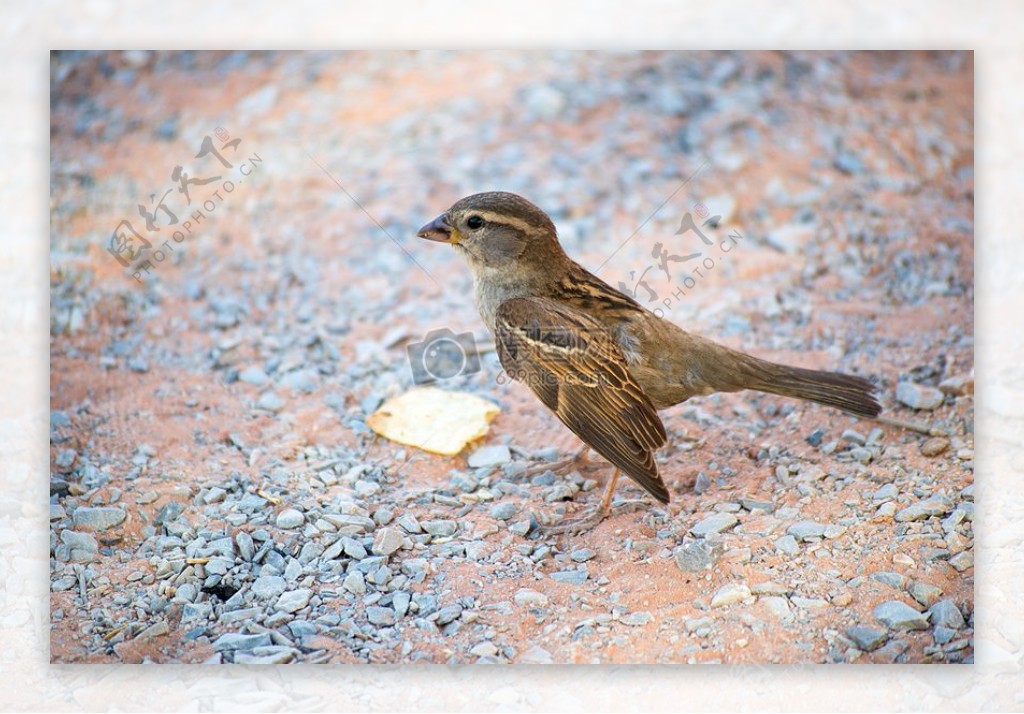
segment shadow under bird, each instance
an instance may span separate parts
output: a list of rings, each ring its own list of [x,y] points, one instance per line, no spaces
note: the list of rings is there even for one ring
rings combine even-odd
[[[501,365],[512,378],[525,383],[568,428],[615,467],[599,507],[585,517],[550,530],[575,533],[593,527],[607,515],[618,476],[622,471],[660,502],[668,504],[670,497],[653,455],[666,441],[666,432],[657,412],[695,396],[749,389],[812,401],[862,417],[874,418],[882,411],[870,382],[860,377],[777,364],[743,353],[681,329],[610,286],[567,256],[559,243],[553,222],[539,207],[514,193],[488,192],[464,197],[418,232],[420,238],[451,244],[466,260],[472,272],[476,304],[495,341]]]

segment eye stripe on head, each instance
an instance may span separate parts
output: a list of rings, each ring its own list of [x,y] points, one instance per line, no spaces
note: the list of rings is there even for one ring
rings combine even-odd
[[[490,211],[476,211],[471,217],[478,217],[483,221],[488,223],[509,226],[527,234],[542,232],[542,228],[520,218],[504,213],[498,213]]]
[[[527,235],[540,234],[555,234],[555,227],[548,216],[539,208],[532,203],[518,195],[506,192],[486,192],[465,197],[451,206],[450,213],[454,216],[479,216],[486,223],[496,223],[512,227]]]

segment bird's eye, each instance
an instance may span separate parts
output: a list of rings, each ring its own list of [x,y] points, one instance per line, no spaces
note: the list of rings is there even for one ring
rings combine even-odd
[[[484,224],[484,220],[480,216],[476,215],[473,215],[467,218],[466,224],[469,228],[474,230],[480,228]]]

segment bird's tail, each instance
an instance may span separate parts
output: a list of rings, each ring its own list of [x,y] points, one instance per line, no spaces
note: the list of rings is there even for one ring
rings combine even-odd
[[[657,404],[676,404],[692,396],[744,390],[753,390],[806,400],[839,409],[860,417],[875,418],[881,413],[882,407],[874,396],[875,386],[862,377],[790,366],[764,360],[679,329],[673,344],[678,359],[674,364],[675,380],[680,390],[658,394]]]
[[[808,400],[839,409],[861,417],[873,418],[878,416],[882,409],[874,395],[875,387],[868,381],[860,377],[845,374],[805,369],[756,360],[760,363],[754,371],[758,375],[746,384],[746,388],[774,394]]]

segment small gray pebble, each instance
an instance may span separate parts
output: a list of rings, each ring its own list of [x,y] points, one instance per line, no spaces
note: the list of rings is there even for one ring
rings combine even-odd
[[[521,664],[552,664],[554,660],[550,652],[537,645],[532,645],[519,656],[518,662]]]
[[[256,403],[257,408],[272,412],[278,412],[284,407],[284,400],[273,391],[264,393],[260,396]]]
[[[534,454],[534,458],[541,461],[554,461],[558,460],[559,453],[557,447],[545,447],[536,451]]]
[[[938,601],[942,594],[941,589],[932,585],[918,581],[913,581],[907,589],[908,593],[919,603],[925,607],[930,607]]]
[[[472,468],[478,468],[496,466],[501,466],[511,461],[511,454],[507,445],[490,445],[479,448],[470,455],[467,460],[468,465]]]
[[[949,559],[949,564],[960,573],[973,567],[974,563],[974,556],[972,551],[964,551]]]
[[[531,484],[535,486],[550,486],[554,484],[556,480],[556,475],[552,470],[548,470],[531,478]]]
[[[691,618],[684,621],[684,627],[687,632],[691,634],[697,634],[699,631],[706,630],[710,632],[713,628],[715,623],[710,617],[702,617],[700,618]]]
[[[490,546],[484,540],[473,540],[465,543],[465,554],[468,559],[477,561],[486,556],[490,551]]]
[[[312,590],[308,588],[302,588],[292,591],[288,591],[282,594],[275,605],[275,609],[284,612],[294,613],[304,608],[308,604],[312,594]]]
[[[345,554],[356,560],[361,560],[367,557],[368,553],[362,543],[355,539],[347,536],[346,536],[341,539]]]
[[[911,382],[898,382],[895,394],[897,400],[907,406],[917,410],[932,410],[941,405],[944,399],[943,393],[937,388],[918,384]]]
[[[126,519],[127,515],[123,509],[114,507],[91,507],[81,506],[75,510],[73,517],[74,524],[78,527],[99,531],[108,530],[120,524]]]
[[[379,626],[391,626],[395,624],[396,620],[396,614],[394,610],[388,607],[374,606],[370,606],[366,608],[367,617],[370,623]]]
[[[69,529],[66,529],[61,532],[60,540],[72,549],[79,549],[91,552],[97,552],[100,547],[95,537],[90,534],[77,532]]]
[[[828,601],[820,598],[809,598],[796,595],[793,595],[789,598],[793,605],[801,609],[815,611],[820,610],[828,606]]]
[[[885,630],[868,626],[858,625],[847,629],[846,634],[856,645],[858,649],[869,652],[878,649],[888,638],[888,632]]]
[[[187,602],[192,602],[199,596],[199,587],[195,584],[186,582],[177,587],[174,598],[176,600]]]
[[[694,486],[694,491],[698,496],[706,493],[711,486],[711,480],[704,471],[699,471]]]
[[[265,371],[260,367],[252,366],[241,371],[238,376],[239,380],[245,383],[257,386],[261,386],[267,383],[269,378]]]
[[[745,509],[749,511],[760,510],[769,513],[773,512],[775,509],[773,502],[747,498],[740,498],[740,505]]]
[[[324,546],[318,542],[312,541],[304,544],[297,559],[299,563],[305,565],[311,563],[318,558],[324,553]]]
[[[51,591],[56,592],[61,592],[69,590],[76,586],[79,582],[76,576],[66,575],[53,580],[50,587]]]
[[[804,520],[793,524],[787,530],[787,534],[799,540],[808,541],[824,537],[825,526],[816,522],[808,520]]]
[[[933,516],[942,516],[947,514],[953,510],[953,504],[949,499],[942,496],[934,496],[925,500],[917,502],[897,512],[894,517],[897,522],[910,522],[924,520]]]
[[[863,434],[852,429],[847,429],[842,433],[840,438],[844,441],[855,444],[859,446],[864,446],[866,442],[866,438]]]
[[[690,533],[694,536],[700,538],[704,538],[709,535],[721,533],[730,529],[738,523],[738,519],[730,513],[722,512],[717,512],[704,518],[696,524],[690,529]]]
[[[417,534],[423,532],[421,525],[414,515],[409,514],[405,514],[397,519],[397,524],[410,534]]]
[[[530,608],[537,608],[546,606],[549,601],[547,596],[537,591],[526,588],[522,588],[515,593],[514,600],[517,605]]]
[[[401,566],[402,572],[413,578],[421,577],[426,573],[427,561],[425,558],[409,558],[401,562]]]
[[[293,637],[299,639],[311,636],[316,635],[318,630],[314,624],[306,620],[293,620],[286,624]]]
[[[621,623],[628,626],[637,627],[645,625],[649,623],[654,619],[650,612],[634,612],[621,616],[620,621]]]
[[[451,605],[441,608],[438,612],[438,616],[435,623],[439,626],[442,626],[452,622],[459,618],[462,615],[463,607],[459,605]]]
[[[495,504],[490,510],[491,517],[497,520],[507,521],[514,516],[517,511],[517,507],[514,503],[508,502]]]
[[[244,561],[251,562],[255,554],[255,547],[253,539],[247,532],[241,531],[236,535],[235,540],[240,556]]]
[[[953,601],[949,599],[945,599],[937,602],[930,607],[928,611],[931,616],[931,621],[934,625],[946,627],[955,630],[962,629],[966,624],[962,614],[959,609]]]
[[[724,607],[741,602],[752,595],[748,586],[742,582],[736,583],[728,583],[719,588],[714,594],[710,602],[711,607]]]
[[[303,369],[290,372],[283,376],[279,382],[282,387],[287,388],[295,392],[303,392],[310,393],[316,390],[318,373],[314,370],[310,369]]]
[[[342,584],[345,589],[350,592],[357,595],[363,595],[366,591],[365,579],[362,573],[357,570],[353,570],[345,577]]]
[[[897,487],[892,483],[888,483],[876,490],[871,496],[873,501],[878,502],[895,499],[898,495]]]
[[[545,491],[544,500],[549,503],[561,501],[569,501],[573,499],[574,493],[573,489],[568,483],[557,483]]]
[[[382,556],[388,556],[400,549],[404,541],[404,537],[394,528],[385,527],[378,530],[376,533],[371,547],[374,554]]]
[[[250,650],[260,646],[270,646],[272,643],[269,633],[254,634],[226,633],[213,642],[213,647],[216,651],[239,650]]]
[[[367,499],[375,495],[381,490],[381,486],[377,482],[360,479],[354,485],[357,496],[362,499]]]
[[[344,543],[342,539],[338,539],[325,548],[320,558],[324,561],[329,561],[338,559],[342,554],[344,550]]]
[[[549,577],[557,582],[568,583],[576,585],[584,584],[590,575],[586,569],[580,569],[576,570],[568,570],[549,573]]]
[[[468,653],[474,656],[483,658],[485,657],[492,658],[497,656],[499,652],[498,648],[490,641],[482,641],[473,646]]]
[[[682,544],[674,549],[673,555],[679,568],[688,572],[700,572],[713,567],[724,552],[724,544],[717,540],[699,539]]]
[[[250,590],[257,599],[268,600],[280,596],[286,589],[286,580],[280,576],[262,575],[255,580],[251,586]]]
[[[844,151],[837,155],[833,162],[834,167],[841,172],[847,174],[858,174],[863,172],[865,167],[862,161],[854,154],[848,151]]]
[[[789,601],[786,597],[778,596],[762,596],[759,601],[773,616],[782,621],[789,621],[793,616]]]
[[[775,548],[780,552],[786,555],[793,556],[797,555],[800,551],[799,543],[797,541],[792,535],[786,535],[776,540],[774,544]]]
[[[582,549],[576,549],[570,553],[570,558],[577,563],[581,563],[586,562],[596,557],[596,552],[591,549],[584,548]]]
[[[298,580],[303,570],[302,563],[297,559],[293,558],[289,558],[284,570],[284,576],[287,581],[294,582]]]
[[[908,581],[907,577],[899,573],[888,571],[878,571],[869,576],[871,579],[898,590],[903,590],[907,587]]]
[[[275,521],[278,528],[283,529],[294,529],[300,527],[304,522],[304,515],[296,509],[288,508],[281,512],[277,517]]]
[[[392,603],[397,617],[402,618],[408,611],[409,605],[411,601],[411,597],[409,593],[401,590],[394,593]]]
[[[928,628],[928,616],[913,609],[901,601],[894,600],[883,603],[875,607],[872,612],[873,616],[888,627],[899,630],[919,630]]]
[[[905,640],[890,640],[887,644],[875,651],[875,658],[887,663],[896,663],[898,659],[909,647],[909,643]]]
[[[234,563],[232,559],[221,557],[213,557],[203,566],[207,574],[225,575],[233,567]]]
[[[227,493],[223,488],[217,487],[212,487],[205,492],[202,496],[202,500],[204,504],[209,505],[224,501],[226,497]]]
[[[452,520],[429,520],[421,523],[421,526],[424,531],[434,537],[449,537],[454,535],[458,529],[458,525],[456,521]]]

